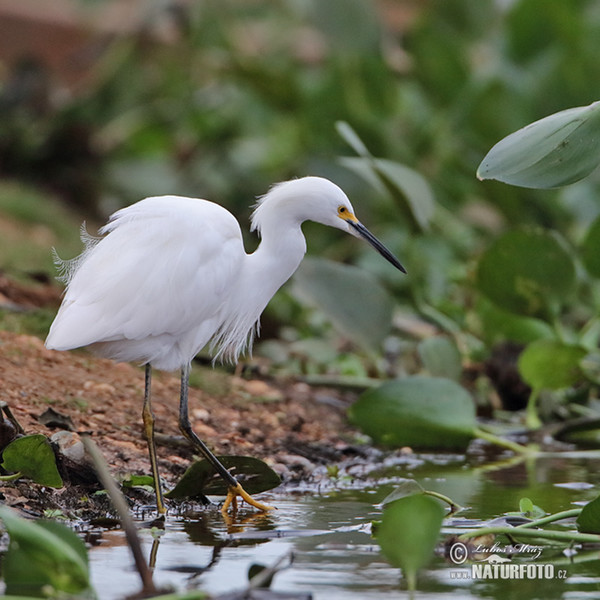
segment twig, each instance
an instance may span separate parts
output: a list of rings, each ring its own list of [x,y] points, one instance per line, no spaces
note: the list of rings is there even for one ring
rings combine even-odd
[[[160,593],[153,581],[152,574],[144,557],[137,531],[126,502],[116,483],[110,475],[107,463],[96,445],[88,435],[83,435],[82,440],[87,451],[92,460],[99,479],[107,491],[111,501],[119,516],[123,528],[139,574],[141,578],[143,588],[142,595],[147,596],[155,596]]]

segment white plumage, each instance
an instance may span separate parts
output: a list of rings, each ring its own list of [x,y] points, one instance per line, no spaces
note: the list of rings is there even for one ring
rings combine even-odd
[[[306,177],[275,185],[256,205],[252,218],[252,229],[258,232],[262,240],[256,251],[250,254],[245,253],[240,228],[236,220],[226,209],[209,201],[175,196],[151,197],[116,212],[100,231],[100,239],[84,237],[86,248],[80,257],[62,264],[67,284],[64,299],[47,337],[46,346],[60,351],[88,345],[100,355],[120,361],[132,361],[166,370],[183,369],[186,386],[190,362],[205,345],[210,344],[216,357],[234,360],[250,346],[262,312],[273,295],[298,267],[306,251],[306,243],[300,227],[304,221],[311,220],[343,230],[367,240],[389,261],[404,272],[402,265],[355,217],[349,200],[339,187],[324,178]],[[189,429],[187,418],[187,392],[182,388],[181,429],[196,444],[201,443]],[[150,405],[149,371],[144,409]],[[150,417],[145,414],[144,420],[148,431]]]

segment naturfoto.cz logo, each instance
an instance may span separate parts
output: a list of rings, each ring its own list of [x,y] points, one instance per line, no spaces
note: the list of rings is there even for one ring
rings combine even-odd
[[[512,580],[549,579],[567,579],[567,573],[565,569],[556,569],[554,564],[538,564],[530,562],[524,563],[512,563],[510,558],[502,557],[497,553],[501,550],[497,547],[491,548],[486,548],[479,546],[475,551],[488,554],[485,558],[471,564],[469,568],[450,571],[451,579],[485,580],[489,579]],[[450,547],[449,558],[455,565],[463,565],[469,557],[469,550],[466,545],[460,542],[456,542]],[[519,549],[530,556],[539,557],[542,549],[532,546],[517,548],[511,547],[512,554],[518,553]]]

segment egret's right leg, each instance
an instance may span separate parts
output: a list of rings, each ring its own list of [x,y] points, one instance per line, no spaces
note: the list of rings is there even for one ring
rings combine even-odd
[[[248,504],[262,511],[269,511],[273,508],[255,500],[247,493],[233,475],[229,472],[192,429],[189,419],[188,408],[188,398],[190,365],[189,364],[182,368],[181,377],[181,386],[179,416],[179,427],[183,434],[213,467],[218,474],[223,478],[228,485],[228,494],[221,511],[225,513],[230,505],[236,506],[236,499],[238,495],[244,499]]]
[[[166,507],[165,507],[162,493],[160,475],[158,469],[158,465],[156,449],[154,438],[154,417],[151,406],[151,375],[152,369],[150,363],[147,363],[145,367],[145,386],[143,410],[142,413],[144,428],[148,446],[150,460],[156,495],[157,510],[160,515],[166,514]]]

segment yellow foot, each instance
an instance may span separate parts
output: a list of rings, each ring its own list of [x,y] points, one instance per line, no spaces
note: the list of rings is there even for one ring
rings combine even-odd
[[[230,506],[232,506],[234,512],[237,511],[237,496],[239,496],[250,505],[261,511],[266,512],[274,509],[275,508],[259,502],[254,499],[244,490],[240,483],[236,486],[229,487],[226,499],[221,509],[222,514],[226,514]]]

